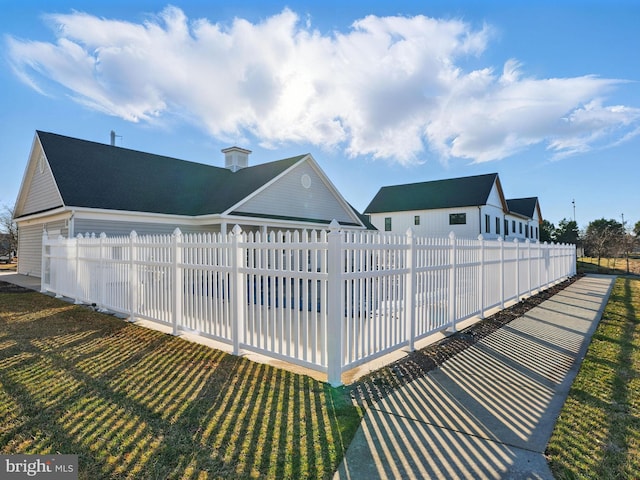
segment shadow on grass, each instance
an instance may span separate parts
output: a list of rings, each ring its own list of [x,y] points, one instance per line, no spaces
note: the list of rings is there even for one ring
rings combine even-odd
[[[620,325],[621,333],[616,343],[619,349],[612,387],[612,392],[610,401],[608,437],[605,444],[611,453],[605,456],[604,461],[600,463],[597,478],[630,478],[628,469],[629,443],[632,433],[632,424],[628,421],[630,412],[630,379],[640,374],[633,371],[633,351],[638,348],[634,343],[637,328],[640,323],[633,301],[633,296],[630,279],[620,279],[624,286],[624,294],[621,300],[624,309],[620,318],[622,325]]]
[[[577,260],[577,269],[578,273],[593,274],[620,275],[629,275],[637,277],[640,276],[640,260],[636,258],[630,259],[628,265],[625,258],[610,259],[606,258],[602,258],[599,265],[596,258],[583,257]]]
[[[640,478],[640,419],[639,415],[640,395],[638,389],[640,374],[640,337],[638,328],[640,324],[637,308],[640,294],[640,280],[629,278],[618,278],[599,326],[594,335],[583,365],[573,385],[548,447],[552,468],[557,479],[590,478],[599,479]]]
[[[359,424],[360,411],[347,402],[341,393],[322,382],[233,356],[154,331],[146,329],[32,292],[25,295],[0,294],[0,453],[70,453],[79,455],[80,478],[197,478],[206,473],[209,477],[256,478],[331,478]]]

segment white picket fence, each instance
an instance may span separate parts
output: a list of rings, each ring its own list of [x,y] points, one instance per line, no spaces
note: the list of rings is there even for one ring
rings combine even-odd
[[[115,312],[168,325],[176,334],[182,330],[227,343],[234,354],[251,351],[326,373],[330,384],[340,385],[342,373],[368,361],[401,348],[414,349],[415,342],[442,329],[456,329],[456,322],[476,316],[480,319],[489,310],[526,297],[576,274],[575,246],[476,239],[416,237],[409,231],[405,236],[368,232],[343,232],[333,223],[329,231],[309,231],[272,234],[244,233],[237,227],[229,234],[183,234],[177,228],[173,235],[113,237],[80,235],[73,239],[43,237],[42,290]]]

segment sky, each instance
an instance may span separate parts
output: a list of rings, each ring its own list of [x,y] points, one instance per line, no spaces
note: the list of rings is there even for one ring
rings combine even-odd
[[[252,150],[251,165],[310,152],[345,199],[362,212],[382,186],[498,172],[506,198],[538,197],[543,218],[557,225],[561,219],[575,219],[581,229],[597,218],[624,220],[631,227],[640,220],[640,1],[428,1],[229,1],[179,0],[169,3],[150,0],[101,2],[60,0],[0,1],[0,206],[15,204],[36,129],[108,144],[113,129],[118,146],[223,167],[222,148],[235,145]]]

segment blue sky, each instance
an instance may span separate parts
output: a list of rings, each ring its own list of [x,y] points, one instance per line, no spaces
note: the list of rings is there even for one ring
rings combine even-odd
[[[235,144],[253,150],[250,161],[258,163],[310,152],[349,202],[363,211],[381,186],[498,172],[507,198],[539,196],[543,217],[555,224],[574,215],[581,229],[597,218],[625,219],[629,226],[640,220],[640,61],[640,2],[636,1],[482,1],[355,1],[225,2],[185,0],[167,3],[148,0],[99,2],[54,0],[19,2],[0,0],[1,61],[0,205],[15,202],[36,129],[108,144],[110,130],[117,131],[119,146],[215,165],[222,165],[221,149]]]

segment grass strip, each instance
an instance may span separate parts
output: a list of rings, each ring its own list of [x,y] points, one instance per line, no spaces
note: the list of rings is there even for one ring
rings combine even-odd
[[[58,453],[79,454],[80,479],[123,478],[308,478],[331,479],[358,427],[363,412],[352,404],[342,390],[310,378],[253,362],[117,319],[117,318],[35,293],[0,293],[0,452],[4,454],[41,454]]]
[[[573,384],[557,422],[546,452],[552,472],[557,479],[640,479],[640,278],[618,277],[610,298],[578,374]]]

